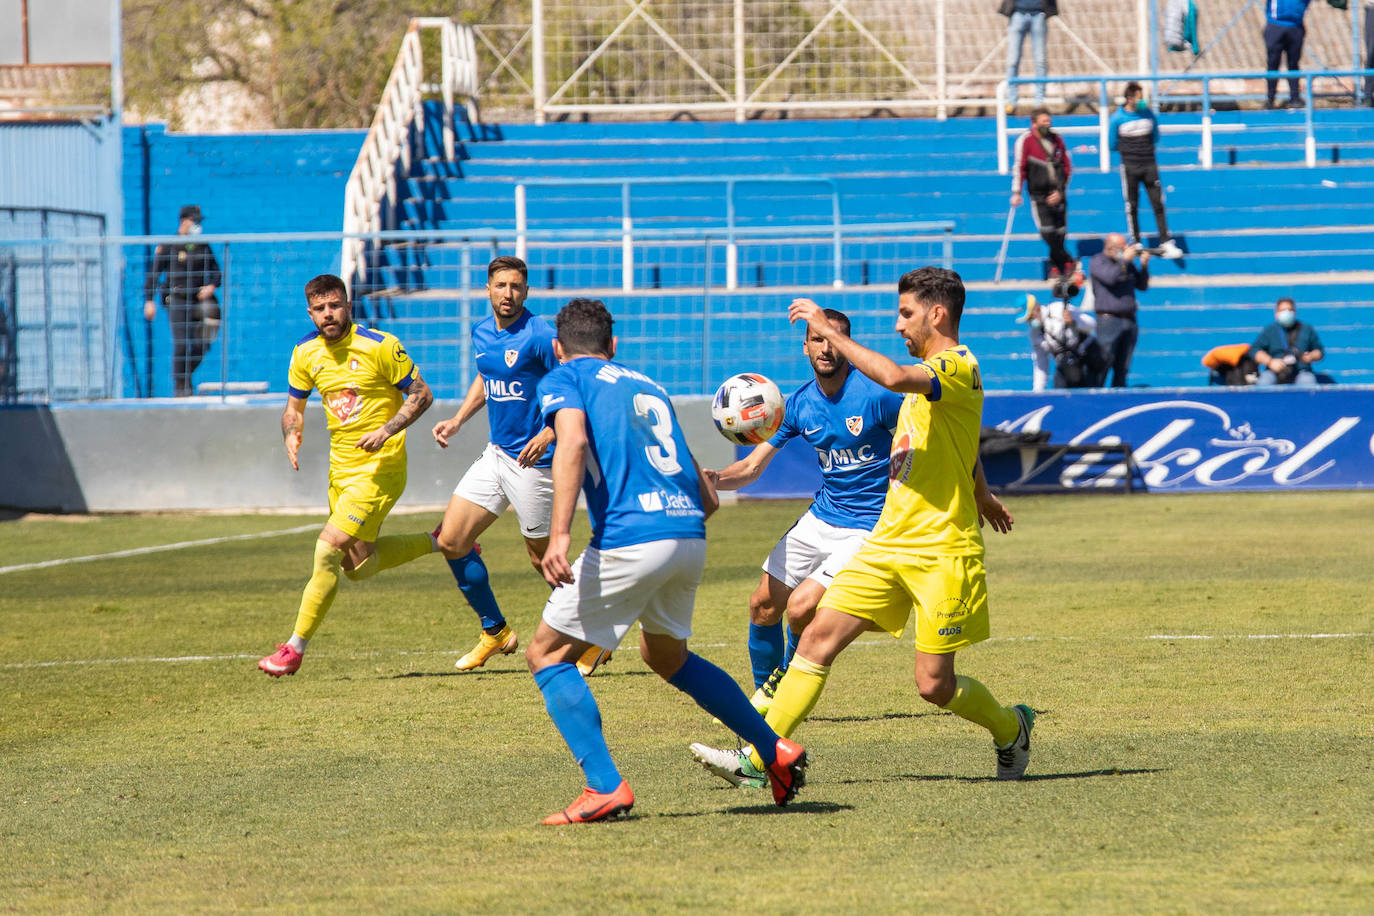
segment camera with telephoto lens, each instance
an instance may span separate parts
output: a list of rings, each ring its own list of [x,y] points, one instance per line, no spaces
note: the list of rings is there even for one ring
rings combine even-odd
[[[1063,276],[1055,278],[1052,287],[1052,295],[1056,298],[1067,302],[1075,297],[1079,292],[1079,286],[1073,280],[1072,276]]]

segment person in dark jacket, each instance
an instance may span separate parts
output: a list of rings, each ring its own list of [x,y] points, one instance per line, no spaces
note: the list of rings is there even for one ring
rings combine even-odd
[[[1137,245],[1129,246],[1121,233],[1112,233],[1105,237],[1103,250],[1090,259],[1089,272],[1094,294],[1094,308],[1097,318],[1097,339],[1112,373],[1111,387],[1125,387],[1138,335],[1136,291],[1146,291],[1149,282],[1148,265],[1150,255]]]
[[[1072,170],[1071,160],[1062,137],[1053,132],[1051,115],[1045,108],[1038,108],[1031,114],[1031,128],[1016,140],[1012,170],[1012,192],[1010,203],[1013,209],[1022,204],[1021,186],[1024,182],[1032,201],[1032,214],[1038,230],[1048,246],[1051,263],[1051,276],[1070,276],[1076,266],[1065,246],[1067,227],[1067,187]]]
[[[1288,384],[1300,387],[1316,386],[1319,382],[1311,365],[1324,357],[1321,341],[1315,329],[1297,319],[1295,301],[1288,296],[1276,301],[1275,320],[1261,332],[1249,352],[1261,369],[1256,384],[1261,386]]]
[[[202,213],[198,206],[188,205],[180,208],[178,234],[189,238],[184,245],[158,245],[144,280],[144,318],[151,323],[155,318],[159,282],[162,277],[160,300],[168,313],[174,343],[173,366],[174,393],[179,397],[192,395],[192,376],[219,331],[220,313],[216,292],[222,281],[220,266],[209,246],[193,240],[201,233]]]
[[[1178,258],[1183,255],[1169,233],[1164,204],[1164,193],[1155,156],[1155,148],[1159,138],[1159,127],[1154,113],[1144,99],[1142,85],[1132,81],[1125,86],[1123,106],[1112,114],[1109,126],[1109,149],[1119,152],[1122,182],[1131,241],[1141,243],[1138,212],[1139,185],[1144,185],[1154,213],[1160,241],[1160,254],[1167,258]]]
[[[1305,34],[1304,18],[1310,0],[1265,0],[1266,25],[1263,33],[1267,54],[1267,71],[1278,71],[1281,58],[1286,58],[1287,71],[1296,71],[1300,69],[1300,61]],[[1289,107],[1300,107],[1304,104],[1300,94],[1300,80],[1291,76],[1288,80],[1290,92]],[[1278,79],[1267,79],[1266,107],[1274,107]]]

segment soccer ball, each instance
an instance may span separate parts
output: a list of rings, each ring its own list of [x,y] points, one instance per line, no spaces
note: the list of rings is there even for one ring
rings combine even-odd
[[[723,436],[738,445],[754,445],[767,441],[778,429],[784,416],[784,402],[778,387],[771,380],[757,373],[741,373],[726,380],[716,392],[712,407],[712,418]]]

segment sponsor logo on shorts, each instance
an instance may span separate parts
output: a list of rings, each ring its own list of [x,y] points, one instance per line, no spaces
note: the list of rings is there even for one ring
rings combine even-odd
[[[365,523],[365,520],[357,516],[350,513],[347,518],[354,523],[361,525]]]
[[[952,636],[961,634],[962,630],[962,626],[955,626],[953,627],[943,627],[938,629],[938,635],[943,636]]]
[[[970,612],[967,605],[961,598],[951,597],[939,603],[934,610],[933,616],[939,619],[947,619],[962,618]]]

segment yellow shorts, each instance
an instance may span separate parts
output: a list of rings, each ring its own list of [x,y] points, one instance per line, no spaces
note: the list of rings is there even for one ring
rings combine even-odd
[[[406,482],[406,474],[403,472],[383,475],[351,477],[338,479],[331,478],[329,490],[330,524],[363,542],[376,542],[382,523],[403,492]]]
[[[836,577],[819,604],[868,621],[899,638],[914,607],[916,614],[915,646],[920,651],[933,654],[947,654],[989,638],[988,607],[984,565],[981,556],[914,555],[878,550],[865,544]]]

